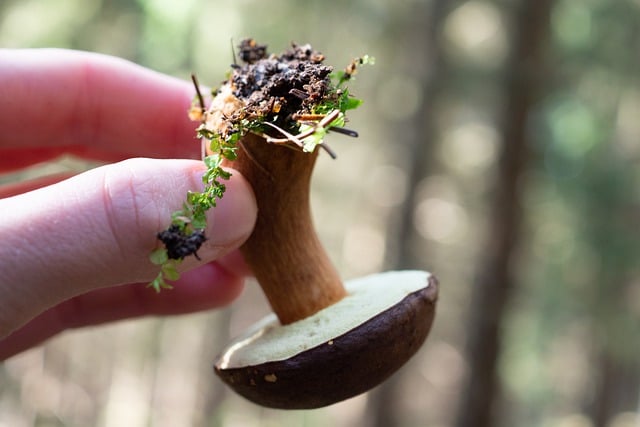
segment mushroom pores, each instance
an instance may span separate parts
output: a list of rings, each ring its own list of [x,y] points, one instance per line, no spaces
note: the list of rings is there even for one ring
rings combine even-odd
[[[240,395],[262,406],[284,409],[310,409],[326,406],[360,394],[381,383],[398,369],[416,353],[428,335],[434,318],[438,287],[435,277],[424,271],[393,271],[365,277],[344,283],[349,295],[340,301],[303,320],[282,326],[274,315],[268,316],[232,342],[219,357],[214,369],[220,378]]]

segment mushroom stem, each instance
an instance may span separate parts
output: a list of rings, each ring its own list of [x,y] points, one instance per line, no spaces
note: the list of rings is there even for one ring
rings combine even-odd
[[[282,145],[271,144],[259,135],[248,133],[241,140],[237,159],[230,165],[242,174],[252,186],[257,200],[258,216],[254,231],[241,250],[275,313],[282,324],[288,324],[308,317],[342,299],[347,293],[337,272],[317,237],[312,220],[309,197],[310,181],[318,150],[308,153]]]

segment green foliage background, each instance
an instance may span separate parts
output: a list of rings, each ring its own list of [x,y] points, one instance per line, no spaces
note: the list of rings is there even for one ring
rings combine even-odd
[[[396,267],[424,268],[436,272],[443,286],[436,325],[425,347],[399,376],[394,400],[385,403],[399,414],[395,426],[453,426],[468,367],[464,347],[468,334],[467,312],[472,307],[471,288],[485,252],[496,165],[504,141],[500,140],[508,63],[515,31],[513,14],[520,0],[440,1],[436,0],[272,1],[136,0],[4,0],[0,5],[0,48],[64,47],[113,54],[185,80],[194,71],[202,83],[216,86],[232,61],[231,44],[249,35],[279,51],[292,41],[313,43],[337,67],[365,53],[376,57],[376,65],[361,72],[351,90],[366,103],[352,115],[350,126],[361,133],[358,141],[334,137],[329,141],[339,157],[336,162],[323,155],[317,167],[312,195],[318,230],[342,275],[348,278]],[[499,360],[501,390],[496,397],[496,426],[638,426],[640,330],[640,129],[639,44],[640,0],[557,0],[553,6],[544,64],[518,73],[534,72],[542,82],[543,94],[528,112],[529,166],[520,180],[525,225],[517,253],[511,255],[517,282],[501,326],[504,348]],[[318,411],[286,412],[260,409],[227,392],[211,372],[211,359],[227,340],[268,310],[256,284],[249,284],[243,297],[228,309],[176,318],[140,320],[67,333],[0,366],[0,426],[210,425],[215,426],[342,426],[377,425],[368,395]],[[420,141],[428,147],[418,175],[410,173],[416,147],[409,141]],[[65,159],[50,167],[80,169],[87,166]],[[439,14],[433,29],[427,25],[433,13]],[[604,402],[608,406],[603,420],[597,415]],[[407,225],[409,236],[399,233]]]

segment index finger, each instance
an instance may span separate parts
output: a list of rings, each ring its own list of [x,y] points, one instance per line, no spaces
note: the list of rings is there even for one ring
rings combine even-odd
[[[197,158],[201,150],[195,136],[195,125],[186,115],[195,91],[190,83],[155,72],[121,59],[93,53],[53,49],[0,49],[0,148],[3,153],[0,157],[0,171],[22,166],[27,155],[36,156],[34,161],[53,156],[68,153],[98,160],[114,161],[135,156],[170,158]]]

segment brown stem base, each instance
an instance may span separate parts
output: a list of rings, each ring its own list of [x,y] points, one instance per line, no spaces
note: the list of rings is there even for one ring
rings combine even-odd
[[[241,250],[264,292],[272,308],[282,324],[288,324],[308,317],[340,300],[347,294],[337,272],[329,259],[314,230],[310,209],[309,190],[311,176],[318,152],[306,153],[285,146],[267,143],[262,137],[249,133],[241,141],[237,160],[230,165],[238,170],[250,183],[256,196],[258,208],[258,217],[254,231]]]

